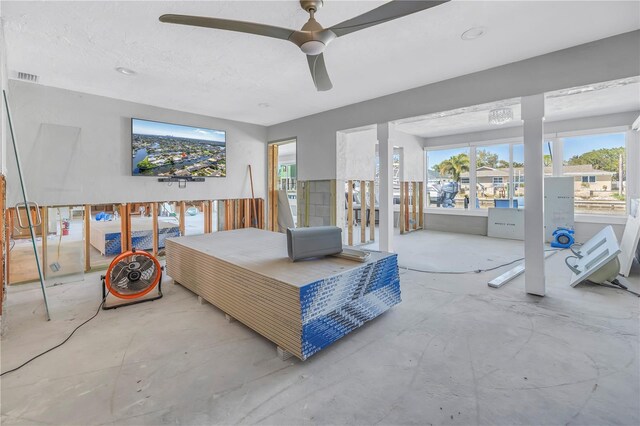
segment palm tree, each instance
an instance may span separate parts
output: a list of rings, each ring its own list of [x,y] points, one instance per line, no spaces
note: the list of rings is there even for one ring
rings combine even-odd
[[[459,182],[461,174],[469,171],[469,158],[467,154],[461,153],[441,162],[439,165],[439,171],[441,175],[451,175],[454,181]]]

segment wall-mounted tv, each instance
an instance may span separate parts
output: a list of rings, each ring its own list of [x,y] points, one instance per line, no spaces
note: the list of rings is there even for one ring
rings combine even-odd
[[[132,132],[132,176],[197,177],[226,177],[226,135],[225,131],[131,118]]]

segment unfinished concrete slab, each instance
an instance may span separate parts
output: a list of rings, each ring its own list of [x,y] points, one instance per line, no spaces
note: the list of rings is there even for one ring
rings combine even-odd
[[[629,293],[593,285],[568,286],[570,272],[563,264],[564,252],[547,260],[547,297],[526,296],[522,275],[499,290],[487,287],[487,280],[511,268],[506,266],[488,274],[440,275],[401,270],[402,303],[305,362],[279,359],[274,345],[238,322],[227,322],[223,313],[212,306],[199,304],[195,295],[165,279],[163,300],[101,312],[65,345],[1,379],[2,424],[346,424],[640,424],[639,299]],[[2,342],[2,372],[14,367],[28,358],[57,343],[97,309],[101,295],[98,273],[87,275],[84,282],[56,286],[49,291],[53,321],[45,322],[38,286],[26,285],[9,288],[7,313],[8,327]],[[522,242],[422,231],[400,237],[395,241],[400,263],[418,269],[460,270],[490,267],[522,256]],[[636,263],[627,284],[636,291],[640,290],[640,269]]]

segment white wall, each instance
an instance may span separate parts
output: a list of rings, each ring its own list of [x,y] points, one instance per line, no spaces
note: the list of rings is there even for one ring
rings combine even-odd
[[[7,121],[4,101],[0,99],[0,147],[0,173],[5,174],[6,172],[6,148],[9,136],[7,128]],[[0,18],[0,85],[2,90],[7,90],[8,86],[8,79],[6,61],[6,52],[4,32],[4,21]]]
[[[348,133],[338,132],[336,143],[336,178],[339,180],[365,180],[370,181],[375,179],[377,133],[375,128],[371,128],[366,130]]]
[[[566,88],[640,75],[640,31],[635,31],[498,67],[347,106],[268,127],[268,140],[272,141],[297,136],[298,148],[299,178],[304,180],[325,179],[336,179],[336,131],[349,129],[468,106]]]
[[[256,197],[264,197],[266,192],[266,127],[160,108],[34,84],[9,80],[9,101],[29,199],[41,205],[61,205],[66,204],[215,199],[251,197],[248,166],[252,165],[255,193]],[[152,177],[131,177],[131,152],[130,121],[131,117],[224,130],[227,132],[227,178],[206,178],[204,183],[190,182],[185,189],[179,189],[176,182],[169,186]],[[8,161],[8,203],[13,204],[21,200],[16,170],[15,161]],[[8,147],[8,155],[13,156],[13,149]]]
[[[390,138],[394,147],[403,148],[403,163],[401,169],[402,172],[401,181],[423,181],[426,163],[423,147],[424,143],[424,139],[416,136],[407,134],[396,130],[391,126]]]

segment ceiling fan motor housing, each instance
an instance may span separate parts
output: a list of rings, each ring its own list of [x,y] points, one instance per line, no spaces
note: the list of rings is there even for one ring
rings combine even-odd
[[[314,12],[321,8],[323,4],[323,0],[300,0],[301,7],[305,10],[310,13],[312,9]]]

